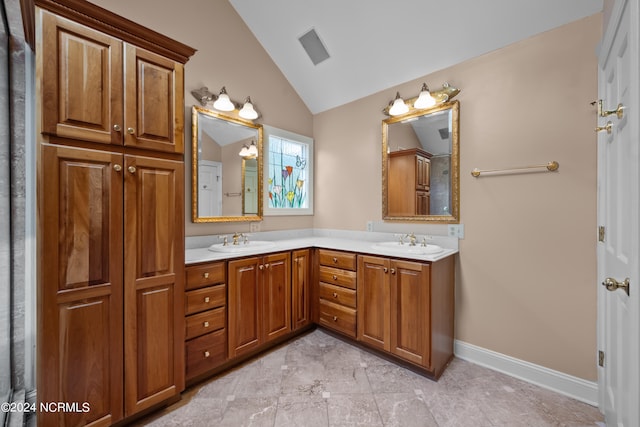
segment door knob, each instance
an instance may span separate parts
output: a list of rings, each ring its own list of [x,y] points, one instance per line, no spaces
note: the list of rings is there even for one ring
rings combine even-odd
[[[627,295],[629,295],[630,279],[628,278],[625,279],[624,282],[618,282],[616,279],[608,277],[610,278],[606,278],[604,282],[602,282],[602,285],[606,287],[608,291],[614,291],[621,288],[625,291]]]

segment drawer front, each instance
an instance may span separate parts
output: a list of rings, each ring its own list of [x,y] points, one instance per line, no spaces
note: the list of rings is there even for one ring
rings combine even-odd
[[[353,253],[349,253],[329,250],[323,249],[319,249],[319,261],[320,265],[328,266],[350,270],[355,271],[357,263],[356,262],[356,255]]]
[[[356,290],[356,272],[329,267],[324,266],[320,266],[319,271],[319,276],[320,282],[324,282],[330,284],[343,286]]]
[[[225,362],[226,360],[227,334],[226,328],[191,340],[186,342],[186,377],[190,378],[205,372]]]
[[[186,339],[191,339],[201,335],[221,329],[226,326],[226,309],[224,306],[218,308],[189,316],[186,319]]]
[[[224,262],[219,262],[198,266],[186,267],[186,280],[185,289],[188,290],[201,288],[208,285],[223,283],[226,281],[225,272],[226,270]]]
[[[320,299],[320,313],[319,320],[320,324],[329,328],[336,330],[354,338],[356,337],[356,310],[329,302],[323,299]]]
[[[352,289],[345,288],[340,286],[335,286],[327,283],[321,282],[319,285],[319,297],[325,300],[353,308],[356,309],[356,291]]]
[[[224,284],[186,292],[186,310],[185,308],[186,315],[192,314],[226,305],[226,285]]]

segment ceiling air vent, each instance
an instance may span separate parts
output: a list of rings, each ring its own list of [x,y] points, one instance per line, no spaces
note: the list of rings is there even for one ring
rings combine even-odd
[[[298,39],[307,53],[314,65],[316,65],[325,60],[329,58],[329,54],[324,46],[315,30],[316,29],[311,29],[299,38]]]
[[[449,133],[450,135],[449,128],[442,128],[437,131],[439,132],[441,139],[443,139],[444,140],[449,138]]]

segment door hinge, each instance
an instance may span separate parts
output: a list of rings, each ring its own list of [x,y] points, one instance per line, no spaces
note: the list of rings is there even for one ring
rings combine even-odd
[[[605,355],[606,354],[602,351],[599,351],[598,354],[598,364],[600,367],[604,367]]]
[[[598,238],[599,242],[604,242],[605,240],[605,227],[603,226],[599,226],[598,229]]]

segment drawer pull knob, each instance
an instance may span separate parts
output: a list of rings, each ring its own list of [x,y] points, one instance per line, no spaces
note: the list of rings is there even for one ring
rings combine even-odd
[[[338,262],[338,259],[335,257],[333,257],[333,262],[336,263]]]
[[[333,275],[333,279],[334,281],[338,279],[339,278],[335,275]]]
[[[206,358],[210,357],[210,353],[209,351],[205,351],[204,353],[204,357]]]
[[[335,298],[339,297],[337,296],[339,295],[335,292],[333,292],[332,296]]]
[[[338,318],[337,316],[333,316],[333,321],[336,322],[337,322]]]
[[[207,279],[209,278],[209,274],[210,273],[206,272],[204,273],[203,274],[203,278]]]
[[[207,328],[209,327],[209,322],[207,321],[206,320],[203,324],[204,327]]]
[[[133,134],[135,133],[135,129],[131,127],[128,127],[127,130],[128,134],[134,135]]]
[[[211,302],[210,301],[210,296],[209,298],[208,296],[204,298],[204,302],[207,303]]]

